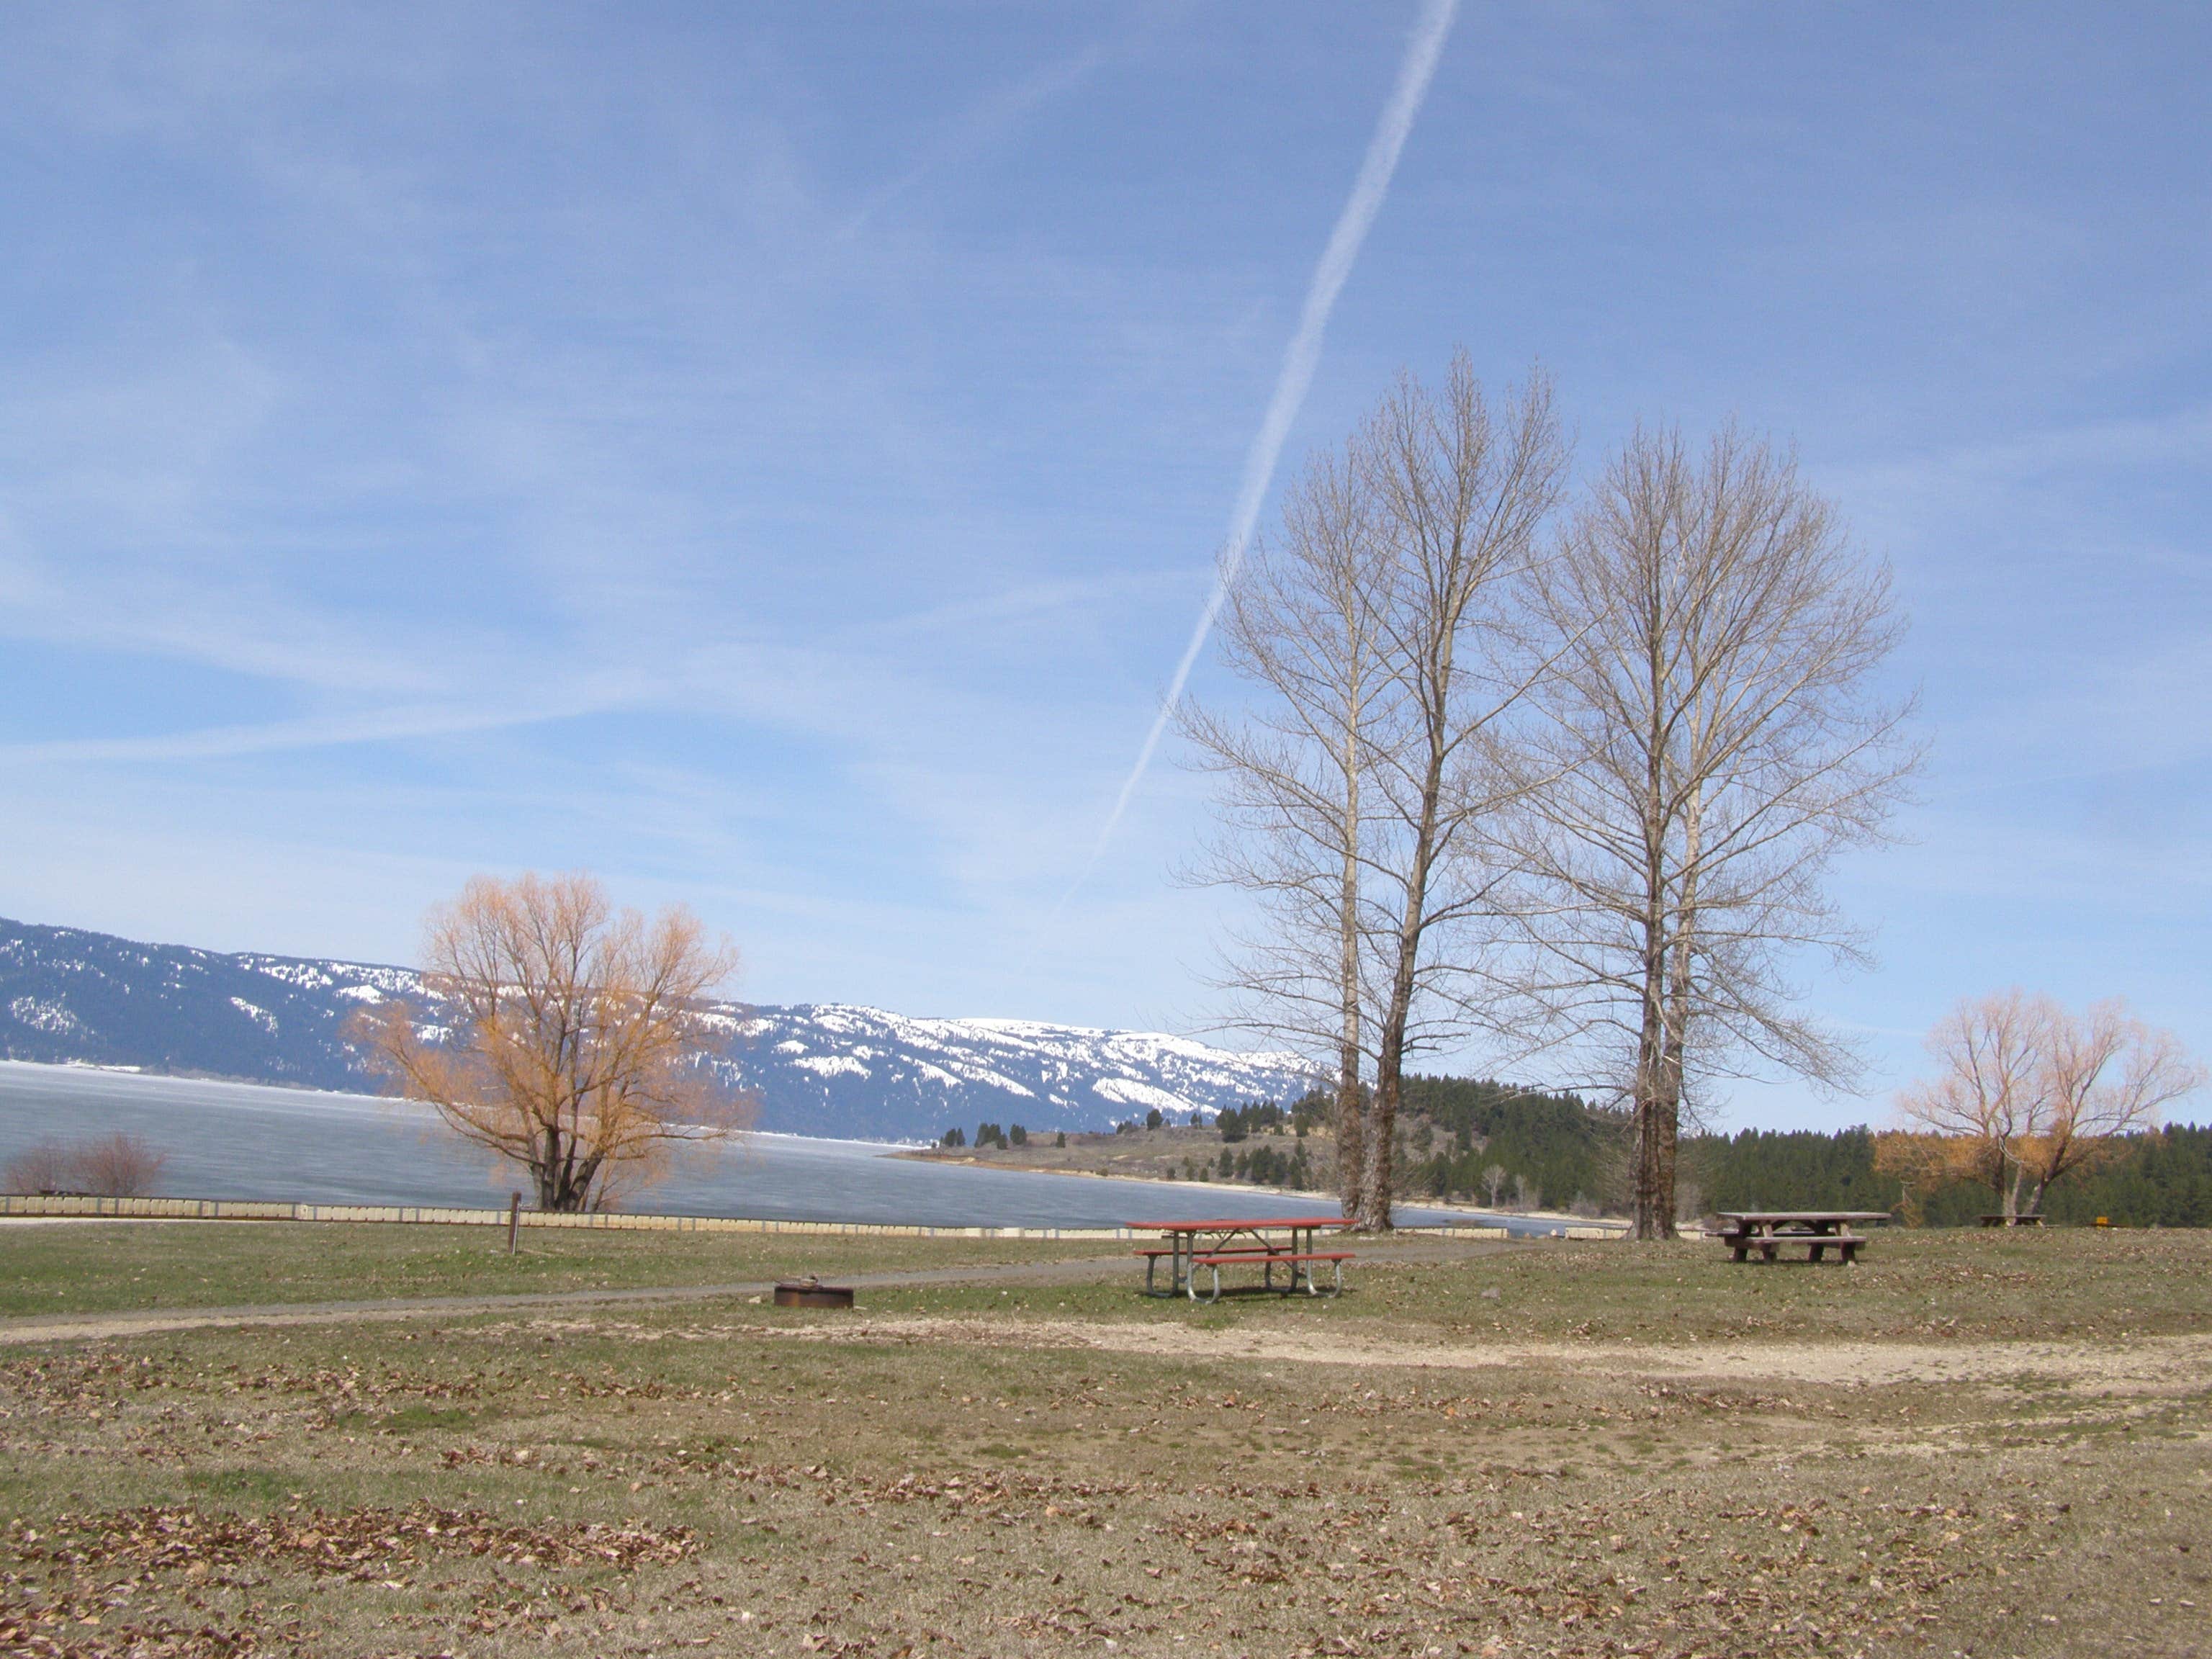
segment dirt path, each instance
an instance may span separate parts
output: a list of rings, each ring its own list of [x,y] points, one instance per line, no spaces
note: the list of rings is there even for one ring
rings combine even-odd
[[[1073,1347],[1160,1357],[1424,1370],[1562,1369],[1626,1376],[1764,1383],[1858,1386],[2051,1381],[2101,1394],[2201,1393],[2212,1377],[2212,1334],[2137,1337],[2124,1345],[2023,1340],[1934,1344],[1789,1339],[1671,1343],[1506,1342],[1464,1345],[1292,1331],[1206,1330],[1185,1325],[884,1316],[830,1327],[744,1327],[748,1334],[806,1340],[868,1340]]]
[[[0,1319],[0,1346],[51,1342],[100,1340],[198,1329],[366,1322],[581,1307],[668,1304],[765,1296],[774,1289],[774,1279],[700,1285],[590,1290],[108,1312]],[[1026,1284],[1079,1282],[1128,1271],[1121,1257],[1087,1257],[1057,1262],[1003,1264],[837,1275],[837,1282],[860,1289],[993,1283],[1010,1279]]]
[[[96,1340],[206,1328],[374,1322],[580,1306],[678,1303],[763,1296],[774,1289],[773,1279],[699,1285],[618,1288],[444,1297],[405,1297],[21,1316],[0,1319],[0,1346],[46,1342]],[[862,1289],[1009,1282],[1043,1285],[1128,1276],[1133,1271],[1128,1257],[1114,1253],[1046,1262],[1023,1262],[837,1275],[838,1282]],[[1424,1238],[1363,1251],[1362,1259],[1374,1262],[1450,1259],[1525,1247],[1500,1241],[1439,1241]]]

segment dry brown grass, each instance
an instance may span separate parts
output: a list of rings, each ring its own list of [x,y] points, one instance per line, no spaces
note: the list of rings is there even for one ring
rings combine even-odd
[[[82,1654],[1549,1654],[2196,1655],[2209,1648],[2207,1241],[2183,1234],[2107,1239],[2043,1239],[2051,1322],[2033,1329],[2031,1296],[1990,1297],[1982,1239],[1904,1241],[1887,1254],[1920,1282],[1856,1281],[1877,1307],[1918,1309],[1890,1335],[1851,1309],[1849,1273],[1743,1268],[1702,1285],[1714,1335],[1677,1340],[1628,1318],[1640,1283],[1674,1274],[1613,1246],[1561,1247],[1394,1268],[1371,1265],[1334,1311],[1267,1302],[1215,1312],[1132,1301],[1127,1266],[1097,1285],[902,1292],[906,1306],[840,1317],[732,1303],[382,1326],[225,1330],[14,1352],[0,1359],[1,1633],[22,1651]],[[1981,1291],[1987,1317],[1959,1335],[1930,1336],[1925,1304],[1950,1286]],[[2090,1304],[2134,1309],[2128,1336],[2098,1328]],[[1435,1317],[1372,1312],[1418,1290]],[[1457,1329],[1462,1304],[1513,1330]],[[1784,1328],[1743,1331],[1747,1307]]]

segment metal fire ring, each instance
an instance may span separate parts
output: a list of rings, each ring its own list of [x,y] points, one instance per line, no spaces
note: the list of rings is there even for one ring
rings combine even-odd
[[[854,1306],[854,1292],[851,1287],[823,1285],[817,1279],[811,1277],[805,1279],[778,1282],[775,1288],[774,1304],[781,1307],[849,1309]]]

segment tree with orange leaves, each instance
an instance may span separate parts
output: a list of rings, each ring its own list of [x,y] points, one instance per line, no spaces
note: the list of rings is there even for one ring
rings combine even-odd
[[[457,1133],[529,1170],[539,1209],[571,1212],[609,1208],[625,1191],[658,1176],[672,1144],[720,1138],[739,1127],[742,1104],[722,1086],[705,1059],[726,1023],[705,1000],[736,965],[728,941],[710,941],[697,918],[678,906],[647,921],[634,909],[616,910],[595,878],[574,874],[471,878],[456,901],[434,908],[425,922],[424,1010],[397,1000],[363,1012],[351,1033],[398,1092],[428,1102]]]
[[[1936,1076],[1904,1091],[1896,1104],[1907,1129],[1880,1138],[1875,1165],[1914,1184],[1971,1178],[1990,1184],[2006,1217],[2039,1213],[2045,1191],[2057,1182],[2108,1154],[2122,1136],[2156,1127],[2162,1107],[2201,1085],[2204,1073],[2186,1054],[2175,1035],[2136,1020],[2118,1000],[2100,1002],[2078,1017],[2050,998],[2014,989],[1960,1004],[1931,1033],[1926,1046],[1939,1066]]]

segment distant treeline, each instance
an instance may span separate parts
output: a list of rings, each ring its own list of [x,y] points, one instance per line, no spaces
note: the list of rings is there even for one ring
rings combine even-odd
[[[1685,1146],[1708,1209],[1836,1206],[1889,1210],[1901,1206],[1904,1194],[1898,1179],[1875,1172],[1873,1133],[1860,1127],[1832,1134],[1745,1131],[1733,1137],[1701,1137]],[[2043,1211],[2054,1222],[2087,1224],[2101,1215],[2119,1226],[2212,1227],[2212,1127],[2179,1126],[2124,1139],[2105,1163],[2051,1188]],[[1930,1225],[1969,1225],[1999,1207],[1989,1187],[1956,1183],[1915,1196],[1924,1220]]]
[[[1612,1212],[1622,1208],[1627,1194],[1627,1117],[1570,1095],[1534,1091],[1487,1079],[1413,1078],[1405,1089],[1407,1195]],[[1684,1206],[1693,1212],[1763,1208],[1902,1209],[1905,1196],[1898,1177],[1876,1172],[1874,1132],[1860,1127],[1834,1133],[1748,1131],[1685,1137],[1680,1152]],[[2044,1211],[2054,1222],[2087,1224],[2101,1215],[2119,1226],[2212,1226],[2212,1128],[2184,1126],[2128,1138],[2100,1165],[2051,1188]],[[1960,1182],[1915,1195],[1921,1217],[1932,1225],[1970,1225],[1998,1206],[1987,1187]]]
[[[1402,1197],[1476,1203],[1489,1207],[1622,1213],[1628,1194],[1628,1115],[1569,1094],[1541,1091],[1489,1079],[1414,1077],[1407,1079],[1400,1121]],[[1839,1208],[1907,1212],[1906,1194],[1899,1177],[1875,1170],[1875,1133],[1860,1127],[1835,1133],[1759,1131],[1686,1136],[1680,1145],[1680,1199],[1686,1217],[1725,1210]],[[2088,1224],[2101,1215],[2119,1226],[2212,1227],[2212,1127],[2180,1127],[2128,1138],[2100,1164],[2051,1188],[2044,1211],[2054,1223]],[[1307,1139],[1331,1121],[1332,1102],[1313,1093],[1289,1105],[1262,1101],[1218,1114],[1218,1152],[1185,1158],[1162,1174],[1313,1190],[1330,1184],[1328,1154],[1310,1155]],[[1912,1194],[1911,1213],[1929,1225],[1971,1225],[2000,1206],[1988,1187],[1962,1182]],[[975,1131],[975,1146],[1021,1146],[1029,1138],[1022,1127],[983,1123]],[[943,1137],[945,1146],[967,1145],[965,1132],[953,1128]],[[1164,1121],[1156,1110],[1146,1121],[1156,1129]]]

